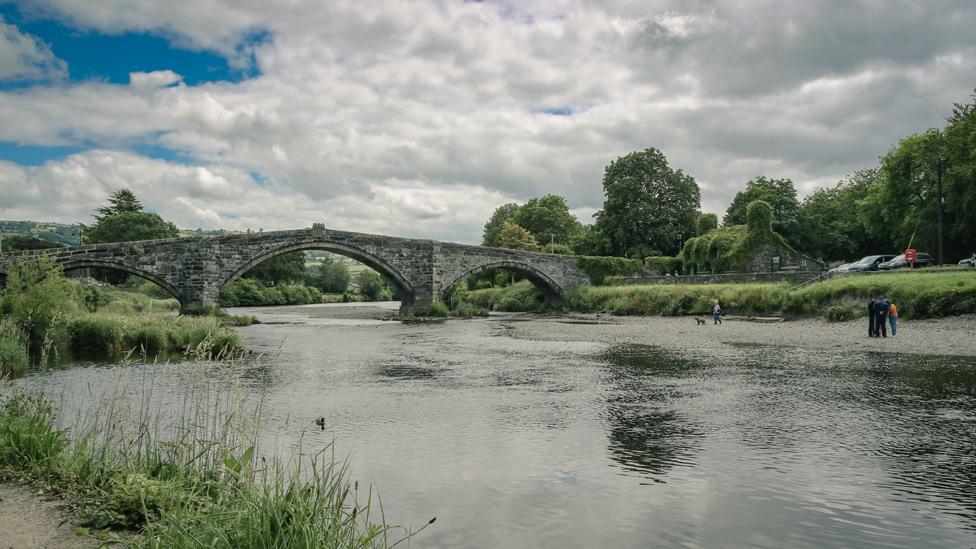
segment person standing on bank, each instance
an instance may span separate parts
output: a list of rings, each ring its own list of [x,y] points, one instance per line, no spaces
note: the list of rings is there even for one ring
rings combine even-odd
[[[890,324],[891,330],[891,335],[894,337],[896,334],[898,315],[897,307],[894,302],[891,302],[889,307],[888,316]]]
[[[890,304],[882,298],[875,302],[875,316],[876,314],[875,323],[875,337],[887,337],[886,320],[887,315]]]
[[[716,300],[713,309],[713,325],[717,325],[722,323],[721,317],[722,309],[720,305],[719,300]]]
[[[872,299],[868,305],[869,333],[869,337],[875,337],[876,335],[875,318],[876,320],[875,308],[876,300]]]

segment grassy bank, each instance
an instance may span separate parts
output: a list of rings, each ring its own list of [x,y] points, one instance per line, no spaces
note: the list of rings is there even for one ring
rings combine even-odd
[[[223,317],[174,317],[170,311],[176,300],[160,300],[138,292],[81,284],[64,278],[62,272],[44,259],[36,263],[15,265],[10,270],[7,287],[0,293],[0,376],[21,373],[32,363],[43,366],[54,360],[71,356],[100,359],[113,358],[116,354],[134,352],[150,356],[160,353],[198,351],[205,347],[212,356],[230,356],[243,349],[243,342],[230,326],[250,322],[249,318]],[[149,311],[165,312],[158,315]]]
[[[511,285],[464,291],[455,294],[457,303],[465,303],[481,309],[506,312],[528,312],[541,310],[543,306],[543,296],[527,279]]]
[[[827,316],[831,319],[844,320],[865,314],[867,301],[881,296],[896,303],[902,318],[934,318],[954,315],[976,313],[976,272],[947,272],[942,273],[898,273],[877,275],[842,277],[796,289],[787,284],[664,285],[586,287],[568,297],[564,305],[567,310],[582,312],[607,312],[624,315],[661,315],[665,316],[707,314],[711,311],[715,299],[719,299],[728,314],[775,314]]]
[[[349,481],[347,469],[326,450],[310,456],[297,451],[286,459],[262,455],[255,443],[261,409],[229,394],[197,393],[186,399],[172,422],[164,422],[150,395],[138,394],[132,399],[123,394],[96,395],[71,425],[58,418],[64,414],[40,394],[17,390],[8,395],[0,407],[0,467],[11,475],[57,493],[66,499],[76,519],[88,527],[122,532],[120,536],[109,534],[110,540],[123,546],[160,548],[387,547],[410,534],[405,530],[388,527],[374,508],[372,489],[362,501],[356,485]]]

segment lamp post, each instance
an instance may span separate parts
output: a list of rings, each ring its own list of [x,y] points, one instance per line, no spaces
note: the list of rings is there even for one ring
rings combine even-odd
[[[938,264],[943,266],[943,218],[944,202],[942,184],[944,159],[940,154],[937,169],[937,196],[938,200],[937,209],[937,227],[938,249]]]

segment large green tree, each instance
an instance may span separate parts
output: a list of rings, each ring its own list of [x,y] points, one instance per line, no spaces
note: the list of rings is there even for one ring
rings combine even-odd
[[[484,227],[482,245],[490,247],[499,247],[499,237],[502,227],[505,222],[511,222],[519,207],[518,203],[507,203],[496,208],[491,217],[486,223]]]
[[[108,243],[160,239],[177,237],[179,233],[175,225],[164,220],[159,214],[142,211],[142,204],[130,190],[123,188],[109,196],[109,204],[97,209],[95,225],[86,229],[83,236],[84,243]],[[94,272],[97,277],[115,284],[123,283],[128,277],[124,272],[99,269]]]
[[[570,213],[565,198],[558,195],[548,194],[541,197],[533,198],[517,208],[512,217],[511,221],[528,230],[540,245],[553,244],[568,244],[581,229],[581,224],[574,214]]]
[[[603,182],[605,197],[604,207],[596,215],[596,227],[610,242],[610,254],[637,258],[664,253],[673,255],[679,251],[683,240],[695,232],[695,224],[700,202],[700,190],[694,178],[670,167],[663,153],[656,149],[650,148],[643,151],[637,151],[619,158],[606,167]]]
[[[886,240],[873,237],[874,231],[867,218],[862,212],[862,206],[872,185],[881,184],[883,176],[878,168],[860,170],[848,176],[833,187],[818,190],[804,199],[800,211],[801,250],[827,261],[849,261],[868,255],[890,252],[894,250]]]
[[[756,199],[769,203],[773,210],[773,228],[796,247],[800,244],[799,217],[800,205],[793,182],[789,178],[778,179],[761,176],[747,182],[745,189],[736,194],[723,219],[723,224],[727,226],[746,223],[747,206]]]

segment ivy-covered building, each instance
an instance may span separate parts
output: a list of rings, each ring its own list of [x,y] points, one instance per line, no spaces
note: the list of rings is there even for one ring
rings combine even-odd
[[[687,240],[679,256],[685,274],[718,273],[746,273],[788,271],[819,271],[823,266],[815,260],[793,249],[784,238],[772,229],[772,208],[766,201],[753,201],[747,208],[747,225],[735,225],[712,229],[701,235]]]

